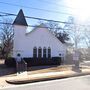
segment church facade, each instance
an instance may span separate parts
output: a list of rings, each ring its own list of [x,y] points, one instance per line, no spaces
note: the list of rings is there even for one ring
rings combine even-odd
[[[41,58],[49,58],[56,57],[60,57],[60,56],[65,58],[66,52],[66,48],[65,44],[61,43],[48,29],[49,28],[41,28],[46,26],[43,24],[40,25],[34,28],[31,32],[27,33],[26,32],[28,25],[25,18],[22,10],[20,10],[16,18],[13,23],[14,29],[14,38],[13,53],[13,57],[16,57],[17,54],[20,53],[22,57],[30,57],[34,58],[32,57]]]

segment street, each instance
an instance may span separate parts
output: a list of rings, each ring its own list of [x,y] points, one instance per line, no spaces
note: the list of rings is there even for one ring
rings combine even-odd
[[[70,78],[60,79],[48,81],[39,82],[26,84],[20,85],[14,85],[11,87],[1,89],[4,90],[90,90],[90,75],[88,75],[84,76],[74,77]]]

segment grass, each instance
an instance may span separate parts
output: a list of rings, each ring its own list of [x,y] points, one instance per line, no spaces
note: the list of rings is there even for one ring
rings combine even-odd
[[[71,67],[69,66],[64,66],[66,65],[62,66],[52,66],[48,68],[38,69],[36,71],[35,67],[30,67],[28,71],[28,74],[35,74],[42,73],[55,72],[66,71],[71,70]],[[37,66],[36,68],[38,68]]]
[[[33,74],[42,73],[55,72],[61,71],[65,71],[70,69],[70,67],[62,66],[57,66],[53,65],[51,66],[44,66],[46,67],[42,66],[40,66],[34,67],[36,66],[32,67],[28,67],[28,74]],[[16,73],[15,68],[10,68],[6,67],[4,63],[4,59],[1,59],[0,62],[0,76],[4,76],[11,75],[15,74],[16,76]]]
[[[72,69],[72,66],[68,65],[61,65],[55,66],[57,65],[52,65],[50,66],[38,66],[28,67],[28,71],[27,69],[29,75],[30,74],[34,74],[43,73],[54,72],[67,71]],[[16,75],[16,69],[14,68],[9,68],[5,66],[4,61],[2,58],[0,61],[0,76],[14,75]],[[88,67],[83,67],[84,69]]]

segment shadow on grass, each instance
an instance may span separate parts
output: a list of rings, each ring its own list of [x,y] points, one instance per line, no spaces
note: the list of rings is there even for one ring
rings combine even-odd
[[[39,70],[52,68],[60,66],[61,65],[51,65],[49,66],[36,66],[28,67],[27,71],[32,71]]]
[[[4,63],[0,63],[0,77],[3,76],[12,75],[16,75],[16,71],[17,73],[16,68],[7,67]],[[58,65],[52,65],[48,66],[32,66],[27,68],[27,71],[33,71],[38,70],[49,69],[50,68],[60,66]]]

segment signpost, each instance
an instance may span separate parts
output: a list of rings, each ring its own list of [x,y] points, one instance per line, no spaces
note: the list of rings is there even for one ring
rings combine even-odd
[[[75,66],[75,68],[79,68],[79,54],[76,50],[73,55],[73,59]]]

